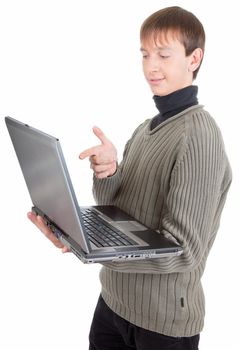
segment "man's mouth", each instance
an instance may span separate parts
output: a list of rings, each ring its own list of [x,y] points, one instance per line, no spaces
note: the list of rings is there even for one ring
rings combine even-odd
[[[148,79],[149,84],[152,85],[157,85],[161,83],[164,79],[165,78],[156,78],[152,79]]]

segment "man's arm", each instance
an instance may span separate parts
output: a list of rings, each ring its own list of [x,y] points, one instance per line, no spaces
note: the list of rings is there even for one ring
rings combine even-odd
[[[116,163],[116,170],[114,174],[109,176],[102,177],[100,178],[94,174],[93,181],[93,193],[96,203],[101,205],[103,204],[108,205],[106,204],[111,204],[116,194],[120,189],[121,181],[121,174],[123,170],[124,166],[124,160],[127,156],[128,152],[129,152],[132,141],[140,128],[143,127],[144,123],[141,123],[136,129],[133,133],[131,137],[127,142],[124,149],[123,156],[123,160],[119,163],[121,164]]]

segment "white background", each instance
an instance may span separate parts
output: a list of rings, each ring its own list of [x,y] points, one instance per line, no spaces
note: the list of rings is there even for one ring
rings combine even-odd
[[[166,6],[179,5],[195,13],[203,22],[207,35],[206,55],[196,83],[199,87],[199,100],[216,120],[222,131],[233,170],[234,178],[222,218],[219,233],[211,253],[203,279],[206,298],[206,313],[205,327],[201,337],[201,350],[216,349],[235,349],[238,329],[238,223],[238,165],[237,154],[239,149],[237,87],[238,77],[238,14],[235,1],[152,1],[69,0],[65,1],[43,0],[39,1],[29,0],[0,0],[0,128],[1,192],[0,208],[2,228],[0,232],[1,251],[0,256],[0,348],[5,350],[22,349],[26,350],[57,349],[88,349],[88,333],[94,308],[100,291],[98,276],[100,265],[85,266],[71,254],[63,255],[41,235],[26,218],[26,213],[32,206],[4,122],[4,116],[9,115],[41,129],[60,138],[80,204],[92,204],[91,185],[92,174],[87,160],[80,161],[77,154],[98,142],[91,132],[92,125],[99,125],[116,145],[121,155],[125,142],[140,122],[156,114],[151,92],[145,82],[141,70],[141,59],[139,51],[139,29],[143,20],[154,11]]]

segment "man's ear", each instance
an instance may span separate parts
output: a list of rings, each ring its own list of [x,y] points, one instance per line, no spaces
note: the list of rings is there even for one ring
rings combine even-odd
[[[199,67],[203,57],[203,52],[201,48],[196,48],[192,53],[190,56],[191,59],[190,60],[188,70],[191,72],[193,72]]]

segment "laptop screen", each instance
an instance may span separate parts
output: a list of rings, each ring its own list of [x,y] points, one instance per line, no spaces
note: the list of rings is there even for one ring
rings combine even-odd
[[[81,216],[77,201],[62,152],[59,140],[51,136],[11,118],[7,117],[5,120],[22,170],[29,192],[33,205],[42,211],[51,220],[66,233],[69,234],[87,253],[89,250],[89,241],[82,233]]]

